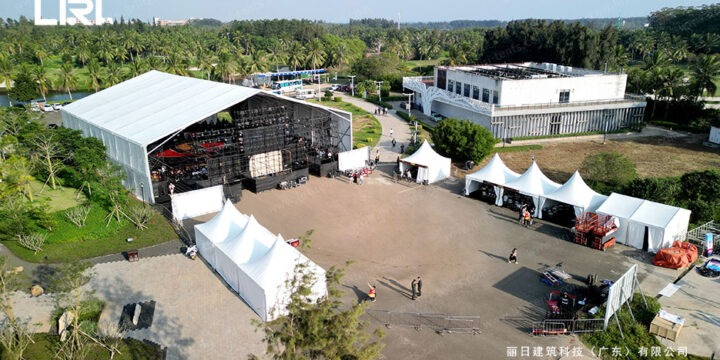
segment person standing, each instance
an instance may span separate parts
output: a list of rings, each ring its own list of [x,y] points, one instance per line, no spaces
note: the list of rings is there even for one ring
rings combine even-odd
[[[516,264],[518,263],[517,254],[517,248],[513,248],[513,249],[508,259],[508,263],[510,263],[512,262]]]
[[[170,182],[168,187],[169,189],[169,191],[171,195],[174,194],[175,185],[171,182]]]
[[[405,146],[403,145],[405,144],[401,144],[400,147],[400,153],[404,153]]]
[[[370,289],[368,293],[368,296],[371,301],[374,302],[376,301],[376,288],[375,286],[368,283],[368,285]]]
[[[411,283],[411,287],[412,295],[411,299],[414,300],[416,299],[417,291],[417,279],[415,278],[414,277]]]
[[[396,146],[397,142],[394,137],[393,139],[392,137],[392,139],[391,143],[393,148]]]
[[[363,185],[364,181],[364,175],[365,174],[361,173],[359,175],[358,181],[359,185]]]
[[[423,283],[420,275],[419,277],[418,275],[417,280],[417,296],[420,297],[422,292],[422,287]]]
[[[392,127],[390,130],[390,136],[393,137],[394,131]]]
[[[379,153],[377,153],[375,159],[375,164],[376,166],[379,165],[380,160],[380,156]]]

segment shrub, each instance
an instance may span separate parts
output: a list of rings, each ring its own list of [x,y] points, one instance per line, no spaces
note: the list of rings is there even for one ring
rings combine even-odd
[[[28,249],[33,250],[35,254],[41,251],[48,236],[47,234],[37,233],[32,233],[27,235],[23,234],[18,235],[18,241],[20,245]]]
[[[340,96],[335,96],[334,98],[333,96],[333,101],[336,102],[342,102],[342,97]]]
[[[481,125],[472,122],[468,120],[460,120],[452,118],[447,118],[439,123],[433,130],[433,140],[438,151],[456,161],[463,161],[470,160],[479,163],[493,151],[496,140],[490,131]]]
[[[90,208],[86,206],[78,206],[80,207],[75,207],[67,210],[65,213],[66,218],[72,223],[78,227],[84,227],[88,216],[90,212]]]
[[[627,184],[638,177],[635,166],[630,159],[618,152],[605,152],[587,156],[584,160],[581,167],[581,171],[587,179],[600,183],[606,184],[614,189]]]

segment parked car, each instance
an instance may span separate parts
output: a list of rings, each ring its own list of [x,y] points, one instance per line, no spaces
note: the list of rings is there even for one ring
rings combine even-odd
[[[341,85],[339,84],[332,84],[329,89],[331,91],[337,91],[341,90]]]
[[[400,105],[399,103],[400,108],[404,110],[408,110],[407,105],[407,103],[405,102],[400,102]]]
[[[63,105],[59,103],[56,103],[52,105],[52,106],[54,110],[58,110],[62,109]]]
[[[42,104],[41,107],[42,111],[49,112],[55,111],[54,107],[50,104]]]
[[[438,113],[434,113],[433,112],[432,117],[436,122],[442,121],[446,117]]]

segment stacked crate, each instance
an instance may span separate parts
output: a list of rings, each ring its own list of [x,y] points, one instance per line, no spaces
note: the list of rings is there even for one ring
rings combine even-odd
[[[616,229],[610,216],[606,215],[600,216],[594,213],[586,212],[576,219],[575,224],[575,231],[574,242],[578,244],[591,247],[600,250],[605,250],[613,245],[615,241],[615,237],[608,239],[607,237],[613,233]]]

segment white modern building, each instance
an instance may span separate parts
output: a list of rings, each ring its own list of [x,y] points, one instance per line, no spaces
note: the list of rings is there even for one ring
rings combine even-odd
[[[578,68],[548,63],[525,62],[521,63],[477,65],[453,67],[436,66],[433,77],[403,77],[403,87],[414,92],[413,102],[428,116],[439,114],[446,117],[471,120],[490,129],[496,138],[507,138],[579,133],[597,131],[604,132],[637,126],[643,119],[646,104],[644,98],[625,95],[627,75]]]

